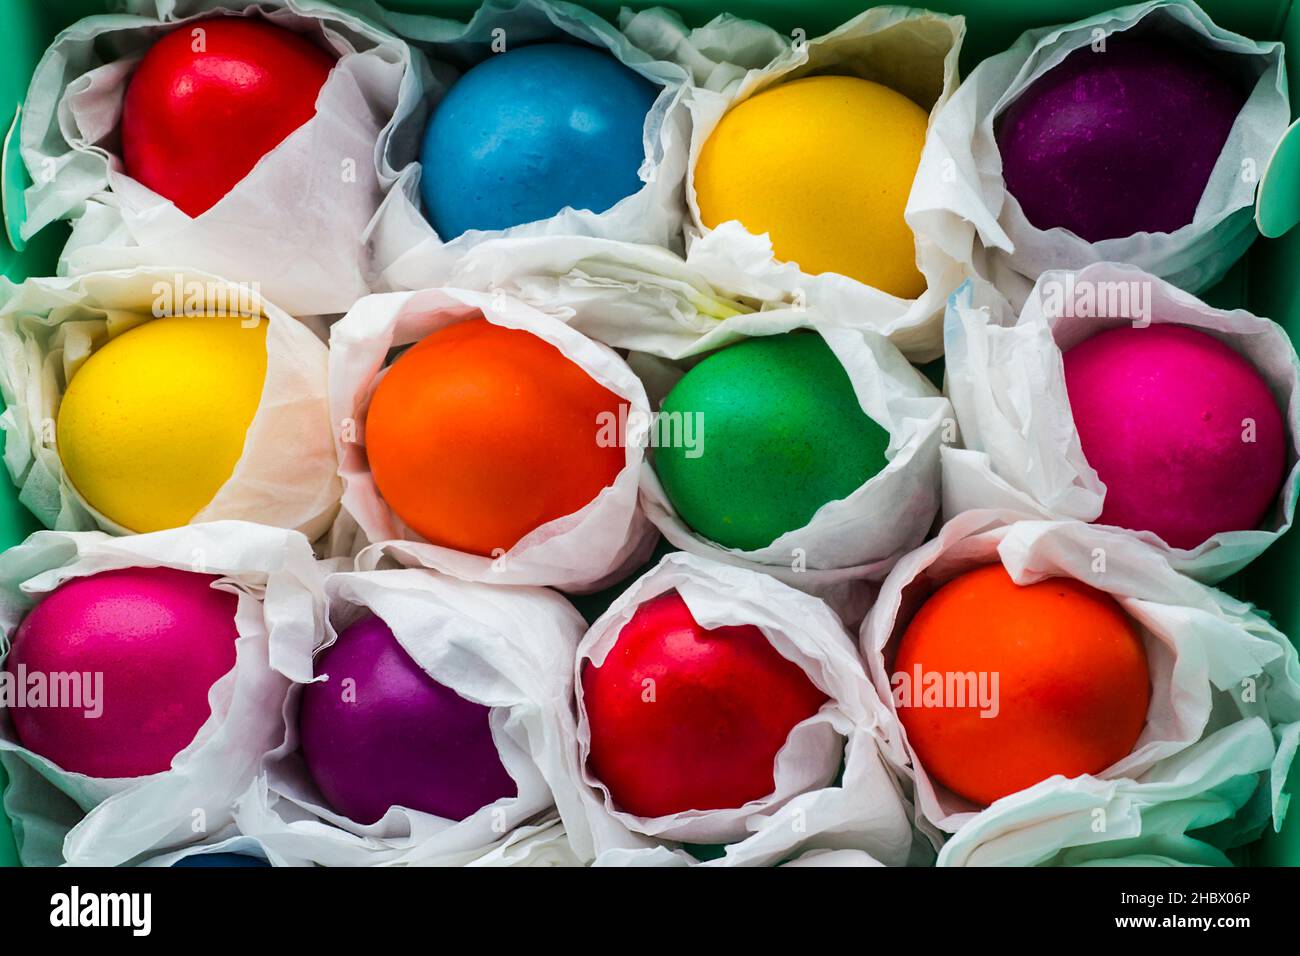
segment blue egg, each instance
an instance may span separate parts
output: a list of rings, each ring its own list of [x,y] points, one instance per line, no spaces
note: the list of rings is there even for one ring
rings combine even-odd
[[[439,235],[447,242],[469,230],[497,230],[549,218],[567,207],[603,212],[643,187],[638,172],[644,158],[643,127],[660,88],[603,52],[587,47],[558,44],[538,44],[491,56],[465,73],[436,108],[423,142],[421,191],[428,216]]]
[[[172,864],[172,868],[195,868],[270,867],[269,863],[261,858],[245,854],[224,852],[205,854],[194,854],[183,858]]]

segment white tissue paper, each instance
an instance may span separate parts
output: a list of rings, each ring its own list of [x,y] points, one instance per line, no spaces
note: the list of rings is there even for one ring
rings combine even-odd
[[[130,533],[89,506],[65,475],[55,444],[55,424],[62,395],[80,366],[108,340],[160,315],[264,315],[268,322],[266,376],[261,398],[233,473],[208,504],[194,516],[190,525],[233,518],[299,530],[313,540],[327,530],[337,511],[340,492],[326,389],[328,351],[308,328],[248,288],[204,272],[141,268],[64,278],[32,278],[16,286],[0,280],[0,389],[6,408],[0,415],[5,465],[22,501],[45,526],[59,530],[102,530],[117,534]]]
[[[217,854],[236,854],[252,858],[248,866],[259,866],[257,861],[275,866],[289,865],[287,861],[264,846],[260,841],[242,834],[235,834],[207,844],[164,853],[137,864],[144,867],[171,867],[179,864],[188,858]],[[190,866],[203,865],[190,863]]]
[[[509,295],[565,322],[587,336],[616,349],[641,352],[673,360],[683,359],[744,338],[758,313],[809,313],[805,303],[780,298],[782,292],[751,276],[737,276],[737,285],[727,288],[672,253],[655,246],[586,237],[559,238],[505,238],[486,241],[467,252],[457,263],[447,284],[456,287]],[[839,321],[852,325],[852,316],[836,316]]]
[[[1226,343],[1253,364],[1271,388],[1289,427],[1288,474],[1276,505],[1260,529],[1217,533],[1195,549],[1174,549],[1152,532],[1128,532],[1164,552],[1173,567],[1207,583],[1215,583],[1242,569],[1291,527],[1300,486],[1296,449],[1300,446],[1300,363],[1285,331],[1273,322],[1241,310],[1216,310],[1186,293],[1133,267],[1102,263],[1075,272],[1043,272],[1018,317],[989,285],[975,279],[952,296],[945,322],[947,390],[956,413],[963,445],[942,448],[945,519],[976,508],[1011,509],[1027,517],[1095,520],[1101,513],[1106,489],[1083,455],[1067,394],[1061,353],[1096,333],[1128,324],[1173,323],[1199,329]]]
[[[10,779],[4,805],[15,826],[23,865],[115,866],[173,851],[217,843],[234,837],[232,803],[253,779],[262,756],[275,746],[280,728],[279,706],[288,682],[268,666],[268,645],[273,641],[294,641],[294,632],[309,632],[324,610],[310,543],[298,533],[233,520],[116,539],[99,532],[40,532],[0,556],[0,650],[7,654],[11,637],[26,613],[46,594],[67,580],[125,567],[167,567],[219,576],[215,588],[238,595],[236,664],[209,692],[212,714],[166,772],[135,778],[94,778],[64,770],[20,745],[6,712],[0,711],[0,760]]]
[[[822,602],[764,575],[675,552],[630,587],[593,625],[579,645],[574,677],[578,708],[578,740],[569,742],[571,771],[582,784],[581,813],[559,807],[574,852],[598,865],[639,866],[694,864],[697,860],[678,844],[728,844],[724,853],[701,865],[756,866],[787,860],[815,849],[861,852],[888,866],[923,860],[927,848],[914,845],[908,804],[893,768],[902,753],[886,743],[898,736],[889,711],[872,690],[844,626]],[[680,594],[698,623],[705,628],[750,624],[758,626],[781,655],[801,666],[811,681],[830,698],[817,714],[795,726],[776,759],[774,793],[737,809],[689,811],[656,818],[640,818],[620,810],[586,765],[591,734],[582,704],[581,673],[585,661],[602,664],[622,629],[644,602],[674,589]]]
[[[1187,0],[1159,0],[1115,9],[1071,24],[1026,31],[1010,49],[979,64],[933,120],[908,208],[908,221],[918,233],[1000,289],[1018,307],[1039,275],[1047,269],[1076,269],[1104,261],[1130,263],[1194,293],[1210,287],[1243,255],[1257,233],[1252,214],[1257,181],[1291,119],[1281,42],[1256,42],[1217,27],[1201,9]],[[1038,229],[1028,222],[1018,202],[1006,190],[994,130],[995,118],[1035,81],[1073,51],[1138,25],[1210,49],[1252,57],[1259,77],[1245,106],[1238,116],[1190,224],[1172,233],[1140,233],[1090,244],[1066,228]]]
[[[428,52],[434,62],[475,60],[536,42],[577,42],[603,50],[662,89],[644,122],[645,157],[638,174],[644,186],[606,211],[566,208],[551,218],[498,231],[473,230],[449,240],[439,237],[422,212],[418,185],[422,172],[418,154],[424,127],[406,136],[397,189],[390,191],[370,236],[378,290],[411,290],[443,285],[458,258],[478,243],[499,236],[563,237],[596,236],[646,243],[681,250],[685,209],[683,187],[689,141],[689,115],[686,104],[687,74],[681,66],[647,54],[605,19],[577,5],[549,0],[485,0],[467,24],[426,15],[391,13],[386,20],[397,32]],[[433,89],[433,100],[440,100],[455,80],[440,75]],[[648,11],[651,18],[667,18],[665,11]]]
[[[548,780],[566,780],[561,771],[574,735],[571,709],[573,656],[585,623],[562,597],[543,588],[499,587],[460,581],[422,568],[334,573],[324,580],[330,608],[330,626],[316,635],[325,643],[369,611],[387,623],[404,649],[433,678],[468,699],[491,707],[491,730],[506,769],[517,785],[518,796],[499,799],[460,822],[395,805],[375,824],[361,825],[327,808],[299,753],[298,712],[303,685],[313,681],[312,644],[273,643],[272,665],[293,683],[283,702],[280,745],[266,757],[263,771],[239,801],[236,816],[239,828],[294,865],[540,865],[577,865],[556,828],[556,802],[576,803],[574,787],[553,794]]]
[[[917,265],[927,282],[927,290],[916,300],[905,300],[836,273],[807,275],[795,264],[776,261],[768,237],[750,234],[735,220],[709,231],[701,221],[693,184],[693,170],[701,149],[729,108],[770,87],[814,74],[850,75],[878,82],[903,94],[935,116],[958,86],[958,57],[965,28],[963,19],[904,7],[876,7],[820,38],[784,37],[765,26],[724,15],[698,30],[687,30],[678,18],[624,14],[623,28],[635,43],[659,56],[671,58],[691,71],[696,85],[689,97],[692,125],[686,194],[692,218],[687,227],[687,261],[722,287],[757,281],[770,290],[763,299],[805,302],[811,309],[851,320],[885,334],[912,360],[929,361],[941,353],[940,317],[945,300],[965,276],[952,254],[933,238],[917,234]]]
[[[1153,688],[1146,724],[1132,753],[1098,774],[1069,778],[1057,775],[981,809],[931,780],[908,746],[919,824],[940,846],[939,865],[1033,865],[1108,862],[1120,857],[1162,857],[1169,862],[1190,863],[1221,859],[1223,850],[1254,840],[1271,819],[1279,827],[1288,801],[1281,789],[1300,740],[1300,661],[1290,641],[1250,606],[1174,571],[1159,551],[1128,535],[1074,521],[1019,521],[1009,512],[975,511],[957,516],[931,541],[901,561],[884,583],[859,636],[869,675],[897,721],[890,677],[898,640],[922,602],[947,580],[974,568],[1000,561],[1017,584],[1029,584],[1049,577],[1068,577],[1111,594],[1134,620],[1143,636]]]
[[[579,867],[584,864],[573,852],[562,824],[556,820],[536,825],[521,827],[512,832],[503,842],[484,855],[466,863],[467,867]]]
[[[539,526],[503,554],[488,558],[429,543],[403,524],[379,495],[366,460],[364,422],[371,396],[393,348],[409,345],[446,326],[481,315],[493,324],[528,331],[549,343],[626,403],[630,413],[649,414],[645,391],[639,379],[614,352],[531,307],[505,296],[449,288],[411,293],[390,293],[365,297],[332,328],[330,350],[330,402],[343,486],[343,514],[371,544],[357,555],[358,570],[373,570],[386,557],[399,563],[434,568],[465,580],[558,587],[569,591],[598,590],[648,558],[656,534],[637,506],[637,487],[644,450],[637,442],[625,442],[626,464],[613,483],[579,511]],[[599,425],[593,421],[593,441]]]
[[[368,290],[367,231],[399,173],[391,164],[395,131],[403,124],[422,124],[432,75],[423,57],[381,25],[382,10],[363,0],[353,0],[358,13],[317,0],[127,0],[124,13],[80,19],[57,37],[36,68],[24,109],[21,154],[35,185],[26,192],[28,217],[22,233],[27,238],[57,219],[74,219],[73,233],[61,257],[60,275],[157,265],[199,267],[261,286],[261,293],[295,316],[342,312]],[[316,115],[272,150],[219,202],[195,219],[125,173],[118,144],[122,100],[134,66],[158,38],[199,18],[221,13],[260,17],[306,36],[340,59],[318,96]]]
[[[642,466],[641,505],[647,517],[675,547],[706,558],[772,574],[789,585],[823,598],[853,626],[862,618],[871,594],[862,582],[881,580],[897,558],[922,542],[932,525],[940,504],[940,447],[956,437],[955,417],[947,400],[883,335],[857,326],[842,325],[810,310],[782,309],[733,316],[725,327],[693,341],[686,337],[676,342],[656,328],[640,332],[632,323],[604,330],[623,348],[646,348],[648,353],[635,353],[628,359],[645,383],[654,409],[685,371],[683,364],[657,359],[696,359],[715,344],[809,328],[820,334],[846,369],[862,410],[890,434],[886,466],[847,497],[823,504],[804,527],[785,533],[764,548],[747,551],[722,546],[693,531],[678,517],[649,460]],[[647,296],[679,294],[666,285],[640,284]],[[616,317],[604,309],[583,307],[582,315]],[[707,454],[709,425],[705,420],[700,435]]]

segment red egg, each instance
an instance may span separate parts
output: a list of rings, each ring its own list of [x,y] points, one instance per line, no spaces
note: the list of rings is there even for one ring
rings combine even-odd
[[[335,60],[302,36],[259,19],[243,17],[217,17],[182,26],[164,36],[144,56],[133,75],[124,98],[121,129],[123,159],[127,173],[195,218],[211,207],[247,175],[264,155],[315,115],[317,97]]]
[[[642,605],[621,632],[601,667],[586,663],[582,675],[585,710],[591,733],[589,769],[608,789],[620,809],[639,816],[656,817],[683,811],[734,808],[774,792],[775,758],[795,725],[817,713],[827,698],[795,663],[783,657],[756,625],[742,625],[705,629],[699,625],[678,593],[670,592]]]

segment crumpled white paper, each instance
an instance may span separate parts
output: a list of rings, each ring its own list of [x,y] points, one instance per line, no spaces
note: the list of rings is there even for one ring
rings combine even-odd
[[[16,828],[23,865],[111,866],[233,836],[232,803],[257,773],[260,758],[276,744],[279,728],[278,706],[288,682],[267,665],[270,641],[300,642],[323,614],[323,598],[309,542],[301,534],[249,523],[228,521],[118,538],[98,532],[39,532],[0,556],[0,648],[7,655],[11,636],[29,609],[63,581],[124,567],[168,567],[220,576],[215,588],[238,594],[236,660],[234,668],[214,684],[209,694],[212,714],[166,772],[135,778],[94,778],[64,770],[20,745],[6,712],[0,711],[0,760],[10,778],[4,805]]]
[[[518,796],[499,799],[460,822],[395,805],[375,824],[361,825],[329,809],[320,796],[299,753],[298,712],[303,684],[313,681],[312,654],[318,649],[311,643],[272,641],[271,664],[293,683],[282,702],[281,743],[265,759],[262,772],[239,801],[235,816],[240,829],[294,865],[526,865],[544,858],[558,865],[577,865],[552,828],[556,802],[576,803],[576,792],[553,794],[547,780],[566,780],[560,770],[573,739],[572,692],[573,656],[585,622],[561,596],[543,588],[499,587],[461,581],[424,569],[332,573],[325,580],[331,623],[315,635],[325,647],[338,633],[370,611],[389,625],[400,644],[431,677],[469,699],[491,707],[491,731],[506,769],[517,785]]]
[[[1097,332],[1134,323],[1175,323],[1203,330],[1234,348],[1259,370],[1285,414],[1291,436],[1287,478],[1274,508],[1261,529],[1217,533],[1195,549],[1173,549],[1152,532],[1127,532],[1162,550],[1175,568],[1209,584],[1225,579],[1259,555],[1291,526],[1300,489],[1300,363],[1285,331],[1273,322],[1241,310],[1216,310],[1177,288],[1133,267],[1102,263],[1074,273],[1048,271],[1040,277],[1018,317],[987,284],[975,280],[953,295],[945,321],[947,389],[957,415],[963,446],[942,448],[945,518],[976,508],[1009,508],[1030,517],[1094,520],[1101,514],[1106,489],[1083,455],[1067,394],[1061,353]],[[1081,313],[1071,305],[1083,290],[1095,295],[1098,301],[1130,302],[1122,317]],[[1100,306],[1089,313],[1113,310]]]
[[[448,325],[481,315],[493,324],[528,331],[547,342],[626,402],[630,413],[649,414],[645,389],[626,363],[606,347],[587,338],[561,322],[507,296],[451,289],[372,295],[361,300],[330,331],[330,402],[343,486],[343,513],[371,544],[357,555],[358,570],[374,569],[386,556],[401,564],[431,567],[465,580],[550,586],[572,591],[598,590],[648,558],[656,533],[637,506],[637,485],[645,450],[636,442],[625,442],[626,463],[615,480],[583,509],[538,527],[497,558],[474,555],[429,543],[404,525],[379,494],[366,462],[364,422],[370,400],[392,348],[411,344]]]
[[[1279,826],[1289,798],[1281,791],[1300,739],[1300,660],[1287,638],[1245,604],[1174,571],[1159,551],[1128,535],[1075,521],[1019,521],[1009,512],[975,511],[956,516],[935,538],[896,565],[862,627],[860,641],[869,676],[896,716],[890,677],[897,641],[928,594],[960,573],[998,561],[1020,585],[1061,575],[1110,593],[1139,626],[1144,638],[1153,687],[1147,722],[1132,753],[1099,774],[1068,779],[1057,775],[981,809],[932,781],[917,761],[897,720],[893,722],[913,770],[918,821],[938,846],[945,833],[952,834],[939,855],[939,865],[1029,865],[1097,861],[1123,856],[1158,856],[1174,862],[1203,862],[1258,836],[1270,818]]]
[[[1046,269],[1075,269],[1105,261],[1130,263],[1194,293],[1210,287],[1239,259],[1256,236],[1253,211],[1256,183],[1291,119],[1280,41],[1257,42],[1219,28],[1191,0],[1159,0],[1120,8],[1066,25],[1026,31],[1008,51],[982,61],[934,118],[908,208],[908,221],[918,233],[994,284],[1018,307],[1036,279]],[[1235,123],[1190,224],[1172,233],[1140,233],[1090,244],[1065,228],[1037,229],[1028,222],[1018,202],[1006,191],[994,130],[994,119],[1030,85],[1073,51],[1111,34],[1128,30],[1140,22],[1147,29],[1254,60],[1259,79]]]
[[[751,323],[756,313],[809,312],[805,304],[780,298],[782,292],[752,276],[740,275],[736,286],[726,287],[671,252],[656,246],[588,237],[512,237],[487,240],[466,252],[452,271],[447,285],[509,295],[561,320],[586,335],[613,348],[643,352],[676,361],[753,335]]]
[[[878,82],[910,97],[934,117],[956,88],[958,59],[965,28],[963,18],[901,7],[875,7],[819,38],[785,37],[763,25],[725,15],[697,30],[687,30],[676,17],[653,17],[646,14],[624,15],[623,30],[641,47],[689,68],[696,84],[689,99],[692,123],[686,194],[692,218],[687,227],[687,261],[723,287],[756,281],[771,290],[763,299],[804,302],[811,308],[886,334],[909,358],[925,362],[941,354],[939,318],[946,298],[965,276],[952,254],[932,238],[917,234],[917,265],[927,282],[927,290],[916,300],[904,300],[839,274],[808,275],[795,264],[776,261],[768,237],[750,234],[735,220],[710,231],[701,224],[692,175],[700,150],[726,112],[740,102],[772,86],[814,74],[851,75]]]
[[[557,820],[516,829],[500,844],[487,853],[465,864],[470,867],[578,867],[584,864],[573,852],[562,824]]]
[[[732,332],[759,336],[812,327],[828,344],[848,373],[862,410],[890,434],[886,466],[847,497],[823,504],[804,527],[787,532],[764,548],[746,551],[722,546],[695,532],[677,515],[649,460],[642,466],[641,503],[646,516],[674,546],[698,556],[771,574],[788,585],[825,599],[853,627],[861,620],[871,596],[863,582],[881,580],[899,557],[922,542],[932,526],[940,504],[940,450],[946,437],[955,438],[955,422],[949,402],[880,333],[838,325],[807,312],[789,310],[738,317],[729,325]],[[634,355],[632,364],[648,383],[654,406],[683,373],[681,368]],[[709,440],[706,420],[703,433],[705,449]]]
[[[398,174],[391,164],[393,135],[400,124],[422,124],[432,75],[423,57],[381,25],[382,10],[372,4],[354,1],[361,14],[318,0],[127,0],[127,13],[83,18],[60,34],[37,66],[24,109],[22,155],[35,185],[27,191],[28,218],[22,233],[27,238],[55,219],[73,218],[74,230],[60,262],[60,274],[149,266],[187,266],[207,269],[241,281],[260,283],[262,293],[294,315],[339,313],[368,291],[366,233]],[[125,173],[117,145],[122,100],[131,73],[147,49],[163,34],[214,12],[261,17],[307,36],[341,58],[318,96],[316,116],[285,139],[216,205],[194,219]]]
[[[171,867],[183,860],[190,857],[224,853],[249,856],[269,863],[273,866],[287,866],[288,862],[255,839],[238,833],[201,845],[168,852],[137,864],[144,867]]]
[[[485,0],[468,23],[415,14],[390,13],[386,20],[400,34],[427,51],[435,61],[476,61],[494,53],[537,42],[576,41],[608,52],[617,60],[662,88],[644,123],[645,158],[639,173],[643,187],[604,212],[567,208],[548,219],[496,231],[473,230],[447,241],[438,236],[422,212],[418,186],[422,172],[419,155],[423,126],[405,135],[397,187],[389,193],[370,235],[377,289],[412,290],[445,284],[457,259],[476,244],[498,236],[564,237],[577,235],[606,237],[681,249],[685,208],[683,193],[690,120],[686,105],[687,73],[680,65],[650,56],[605,19],[577,5],[550,0]],[[433,100],[441,99],[453,81],[440,76],[433,89]],[[666,11],[648,11],[650,18],[667,18]]]
[[[122,535],[128,531],[91,508],[66,477],[55,444],[55,423],[62,395],[77,369],[105,341],[155,317],[156,313],[234,315],[262,313],[268,321],[266,376],[260,403],[248,430],[243,451],[230,478],[190,523],[236,519],[299,530],[314,540],[328,528],[337,510],[340,491],[327,396],[328,350],[306,327],[246,288],[207,273],[174,269],[143,268],[64,278],[31,278],[17,286],[0,279],[0,393],[6,407],[0,415],[0,429],[5,433],[4,462],[23,502],[46,526],[60,530],[103,530]]]
[[[578,740],[569,742],[572,774],[582,783],[581,814],[559,807],[569,839],[578,855],[602,865],[626,866],[692,864],[697,861],[675,843],[728,844],[723,855],[700,865],[756,867],[789,859],[813,849],[861,851],[889,866],[916,860],[907,802],[884,743],[898,735],[889,710],[874,693],[844,627],[824,603],[764,575],[675,552],[630,587],[592,626],[578,647],[574,677],[578,711]],[[581,670],[586,659],[601,664],[640,604],[674,589],[680,594],[696,620],[706,628],[743,624],[757,625],[782,655],[800,666],[814,684],[831,698],[817,714],[796,725],[776,759],[774,794],[734,809],[683,812],[658,818],[641,818],[617,809],[604,786],[586,768],[591,734],[582,705]]]

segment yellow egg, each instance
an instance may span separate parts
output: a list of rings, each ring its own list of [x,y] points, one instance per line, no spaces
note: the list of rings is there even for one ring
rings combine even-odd
[[[817,76],[778,85],[740,103],[724,116],[702,149],[695,170],[695,188],[702,221],[709,228],[738,219],[751,234],[768,233],[777,258],[796,263],[807,274],[840,273],[902,298],[913,298],[924,292],[925,282],[916,266],[914,237],[902,217],[918,165],[926,131],[927,112],[902,95],[879,84],[851,77]]]
[[[104,516],[132,531],[146,532],[184,525],[211,500],[232,473],[243,449],[246,433],[260,400],[266,369],[266,319],[254,325],[239,317],[176,317],[153,319],[114,338],[92,354],[72,377],[58,412],[57,447],[67,476],[86,501]]]

